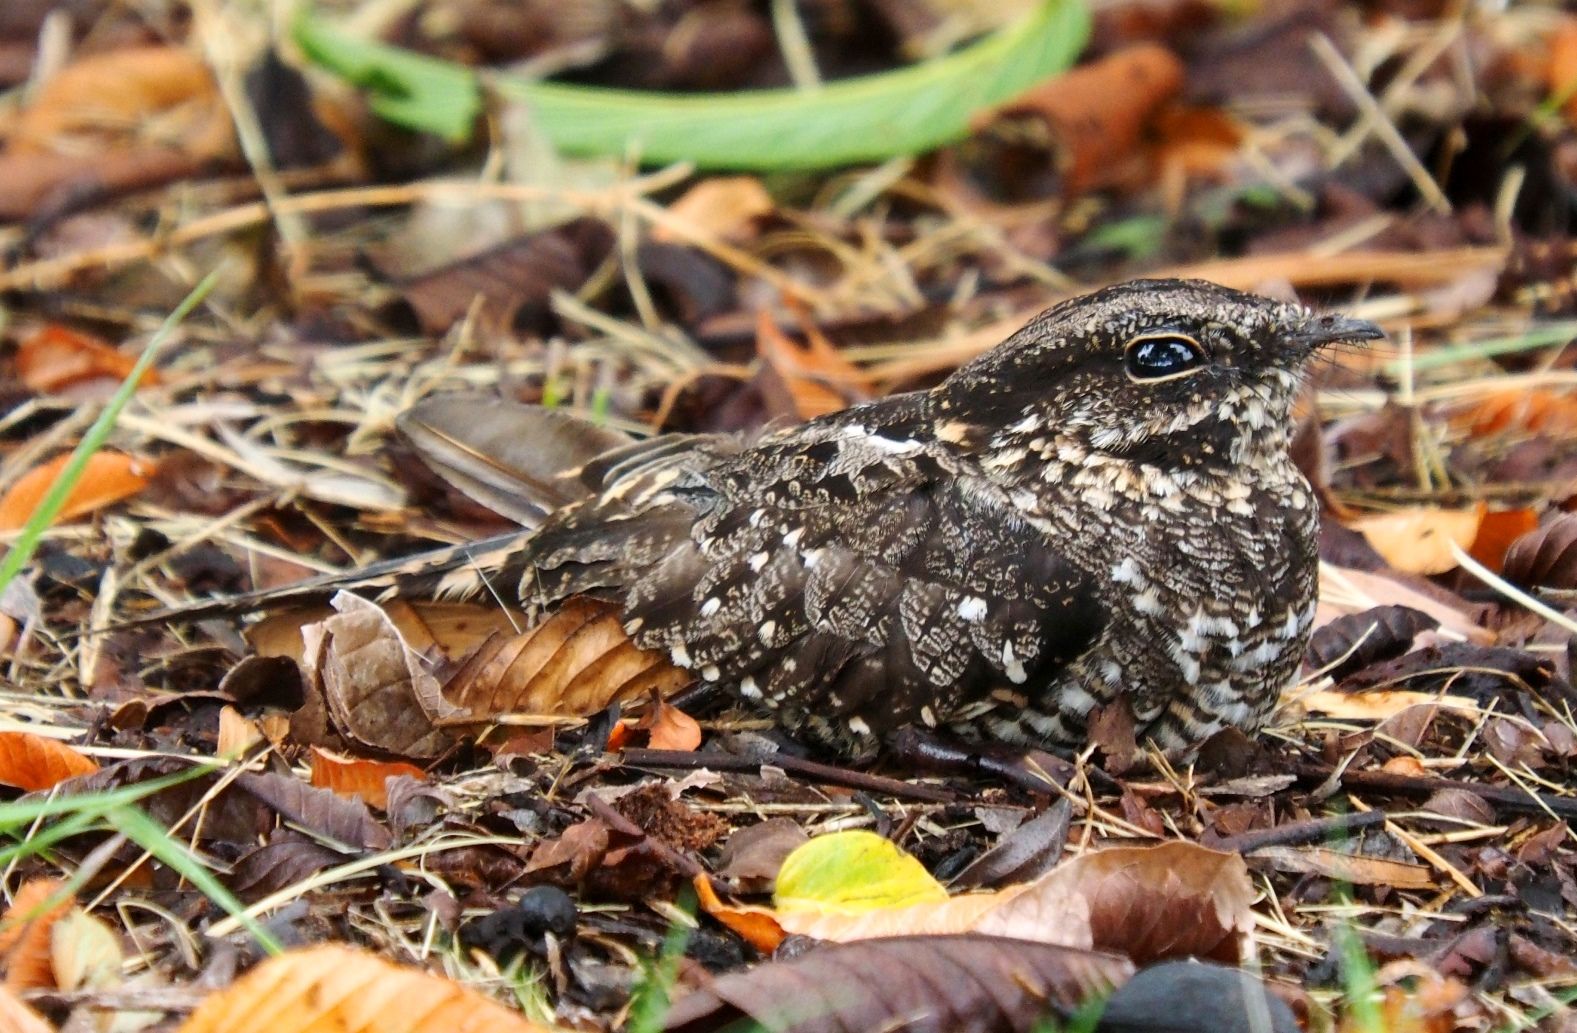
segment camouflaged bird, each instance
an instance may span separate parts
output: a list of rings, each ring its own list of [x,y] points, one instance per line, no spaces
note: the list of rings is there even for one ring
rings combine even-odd
[[[484,545],[485,560],[518,573],[521,602],[542,612],[578,596],[614,601],[632,640],[768,712],[791,734],[849,757],[870,754],[886,733],[910,723],[1013,744],[1076,745],[1094,708],[1125,694],[1141,734],[1164,747],[1188,745],[1224,727],[1259,728],[1299,666],[1315,612],[1317,509],[1312,491],[1289,457],[1290,411],[1306,359],[1321,345],[1381,337],[1376,326],[1196,281],[1131,281],[1057,305],[932,389],[889,397],[750,440],[722,435],[669,435],[637,442],[555,411],[463,396],[430,398],[399,421],[421,454],[463,491],[529,527],[525,535]],[[472,594],[479,579],[451,558],[442,593]]]

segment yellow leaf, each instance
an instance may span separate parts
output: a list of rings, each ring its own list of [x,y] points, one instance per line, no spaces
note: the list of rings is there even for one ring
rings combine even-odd
[[[914,858],[883,837],[865,830],[849,830],[815,838],[794,850],[783,862],[776,881],[775,904],[781,910],[829,911],[851,913],[947,901],[946,889]]]

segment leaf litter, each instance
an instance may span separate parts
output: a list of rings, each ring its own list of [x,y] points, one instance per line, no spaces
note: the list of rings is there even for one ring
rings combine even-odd
[[[617,1028],[654,989],[676,1001],[667,1028],[711,1030],[748,1015],[788,1029],[1027,1029],[1114,989],[1108,1029],[1148,1029],[1176,1016],[1224,1029],[1202,1001],[1259,1000],[1267,1027],[1412,1030],[1568,1028],[1577,894],[1571,644],[1577,593],[1577,429],[1571,192],[1577,21],[1550,7],[1484,12],[1419,0],[1224,9],[1189,3],[1102,6],[1078,66],[966,111],[949,98],[948,146],[923,155],[802,125],[656,127],[647,159],[696,135],[695,156],[755,173],[703,176],[684,164],[641,171],[608,123],[565,126],[564,113],[600,110],[591,90],[783,90],[810,65],[825,82],[916,69],[916,90],[944,91],[983,51],[914,63],[982,33],[974,48],[1025,43],[990,5],[788,4],[807,44],[751,6],[723,18],[694,4],[553,7],[431,0],[380,27],[420,100],[486,59],[534,61],[573,80],[534,119],[531,88],[491,85],[431,127],[453,135],[486,125],[487,153],[392,130],[374,114],[432,117],[341,90],[255,30],[222,54],[205,17],[251,18],[229,4],[193,5],[197,24],[115,9],[95,25],[23,6],[0,22],[0,52],[28,55],[0,121],[0,281],[9,303],[0,362],[0,523],[20,529],[155,323],[208,267],[224,270],[214,301],[186,322],[42,537],[9,608],[0,744],[7,916],[0,919],[0,1026],[35,1029]],[[566,408],[620,430],[752,430],[932,382],[1058,298],[1129,275],[1195,275],[1339,308],[1384,323],[1391,341],[1329,356],[1312,373],[1301,458],[1325,505],[1319,621],[1301,681],[1260,738],[1224,734],[1186,763],[1147,751],[1112,713],[1089,752],[934,772],[895,756],[856,770],[801,756],[759,716],[694,694],[683,671],[628,644],[611,610],[587,605],[538,623],[513,607],[506,578],[484,604],[383,596],[376,581],[326,607],[284,608],[245,628],[229,617],[135,624],[161,609],[489,538],[525,516],[499,495],[491,513],[442,486],[395,435],[396,418],[427,397],[464,389]],[[800,908],[767,904],[798,850],[829,851],[835,897],[876,893],[881,883],[837,852],[847,836],[874,837],[926,891],[850,915],[788,879]],[[137,806],[293,951],[270,961],[209,890],[126,835],[120,806]],[[313,57],[341,68],[362,52],[310,29]],[[884,163],[786,174],[761,169],[822,166],[851,147]],[[440,437],[487,415],[428,411]],[[489,484],[478,457],[452,452],[453,470]],[[1177,956],[1210,957],[1260,973],[1172,964]],[[499,444],[504,462],[529,465],[535,443]]]

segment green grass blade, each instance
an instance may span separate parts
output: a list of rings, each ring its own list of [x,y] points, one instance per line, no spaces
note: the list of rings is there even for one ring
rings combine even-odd
[[[198,764],[187,770],[115,789],[73,796],[55,796],[42,799],[19,800],[0,804],[0,834],[12,832],[45,818],[84,814],[99,820],[116,808],[133,804],[153,794],[213,772],[216,768],[207,764]]]
[[[208,294],[217,282],[218,270],[214,270],[194,287],[157,330],[125,379],[98,418],[86,433],[22,530],[16,542],[0,562],[0,593],[6,587],[31,557],[45,531],[58,515],[70,493],[80,479],[90,459],[108,437],[118,417],[135,392],[142,378],[173,331]]]
[[[107,818],[113,827],[161,862],[181,875],[242,924],[258,943],[271,954],[280,954],[284,946],[256,920],[246,913],[245,906],[208,871],[183,843],[171,836],[169,832],[135,807],[125,806],[111,811]]]
[[[838,81],[814,90],[787,89],[718,94],[675,95],[496,77],[498,92],[529,105],[543,133],[565,154],[623,156],[634,153],[645,163],[693,162],[697,167],[768,170],[822,168],[920,153],[964,137],[974,114],[1010,98],[1071,64],[1089,36],[1090,19],[1082,0],[1048,0],[1026,19],[954,54],[885,73]],[[464,140],[481,105],[477,77],[462,67],[340,32],[319,19],[303,18],[296,23],[295,40],[314,61],[370,90],[372,107],[382,116],[407,127]]]

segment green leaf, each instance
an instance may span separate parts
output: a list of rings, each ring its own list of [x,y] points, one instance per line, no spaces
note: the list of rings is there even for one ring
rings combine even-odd
[[[850,830],[817,837],[796,848],[784,861],[777,876],[773,902],[780,910],[803,910],[856,912],[946,901],[948,892],[916,859],[885,838],[866,830]]]
[[[1082,0],[1048,0],[1026,19],[951,55],[885,73],[837,81],[819,88],[676,95],[524,80],[501,75],[492,81],[501,95],[529,104],[542,131],[564,154],[636,156],[645,163],[691,162],[699,167],[763,170],[821,168],[921,153],[966,136],[972,117],[1071,65],[1087,39],[1091,22]],[[463,67],[345,34],[320,20],[305,17],[295,24],[295,39],[313,60],[371,91],[371,105],[378,114],[407,127],[462,141],[468,136],[481,103],[477,76]]]

